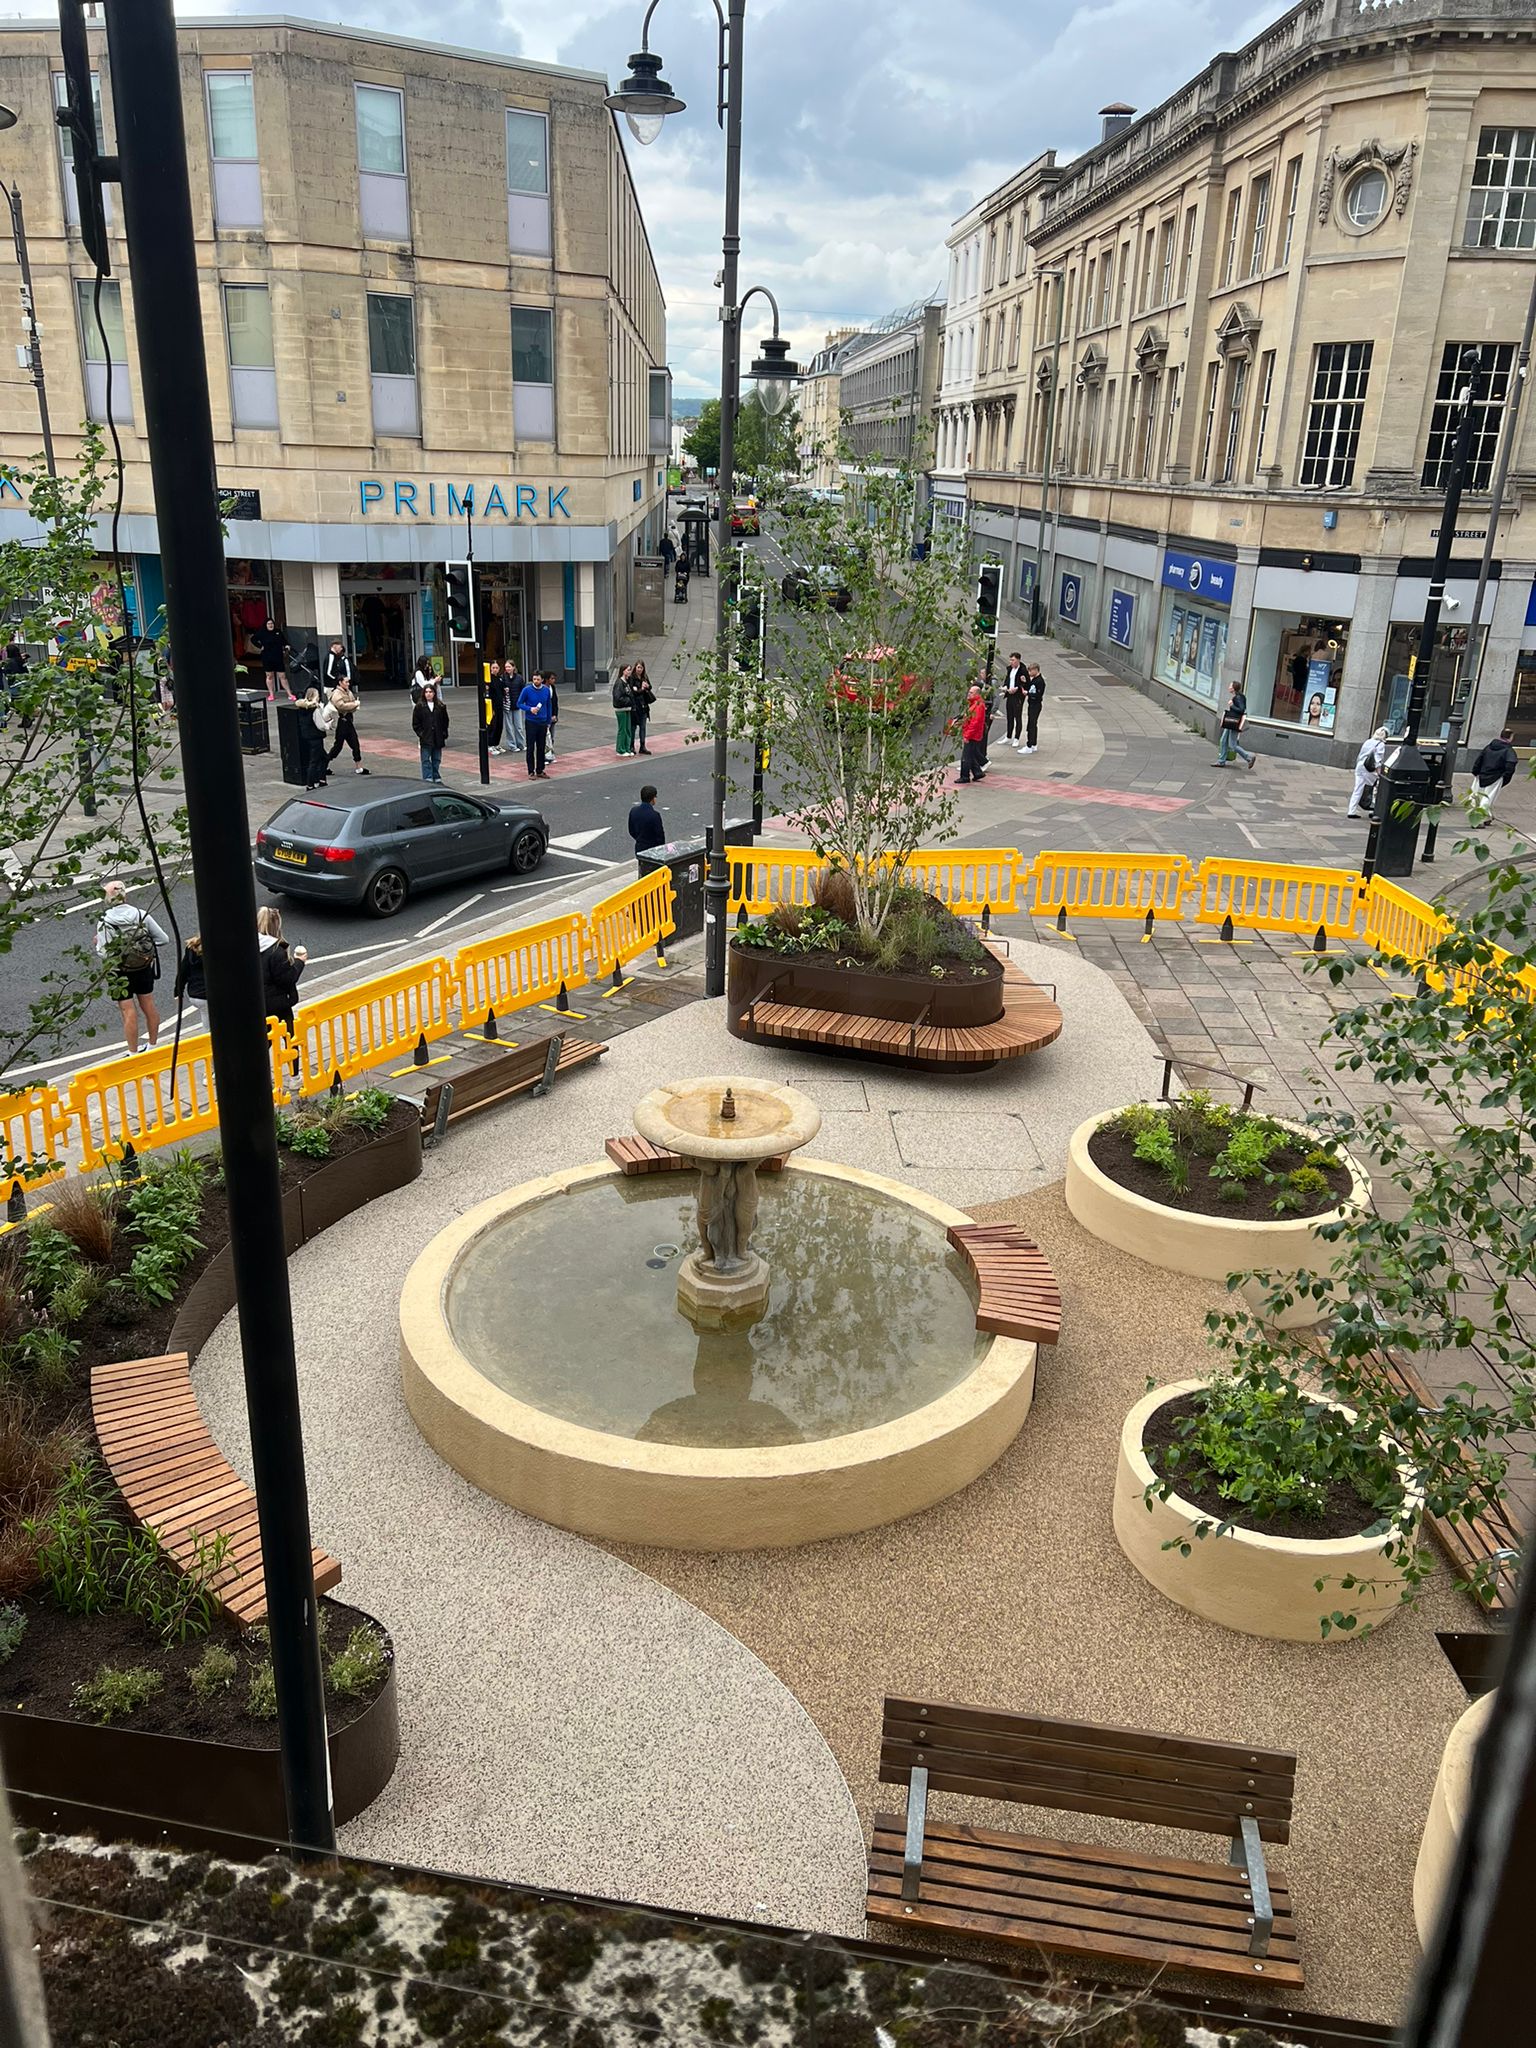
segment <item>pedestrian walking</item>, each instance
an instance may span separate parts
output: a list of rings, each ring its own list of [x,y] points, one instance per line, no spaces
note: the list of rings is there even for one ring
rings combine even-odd
[[[1226,766],[1234,753],[1245,762],[1250,771],[1256,764],[1256,756],[1242,745],[1239,736],[1245,727],[1247,712],[1246,697],[1238,682],[1234,680],[1230,687],[1229,697],[1221,715],[1218,752],[1218,765]]]
[[[1345,816],[1356,818],[1363,816],[1372,808],[1375,788],[1383,763],[1388,728],[1383,724],[1362,743],[1356,758],[1353,789]]]
[[[119,1007],[126,1049],[130,1055],[140,1050],[141,1020],[150,1048],[158,1041],[160,1018],[153,991],[161,971],[159,947],[170,945],[170,938],[151,914],[128,902],[125,884],[113,879],[103,889],[104,911],[97,925],[95,951],[106,963],[108,992]]]
[[[494,660],[486,665],[486,706],[488,713],[487,747],[490,754],[499,756],[503,750],[502,744],[505,714],[505,682],[500,661]]]
[[[206,978],[201,933],[194,933],[186,940],[174,985],[174,993],[179,1001],[184,997],[198,1003],[206,1004]]]
[[[299,702],[309,717],[300,720],[306,748],[306,789],[323,786],[329,779],[328,746],[338,723],[338,713],[331,703],[322,701],[317,689],[311,688]]]
[[[969,689],[961,730],[962,746],[958,780],[963,783],[982,780],[987,772],[983,751],[985,740],[987,715],[985,701],[980,685],[973,683]]]
[[[351,665],[343,653],[342,659],[346,671],[333,683],[330,698],[330,708],[335,716],[333,735],[325,757],[327,768],[339,755],[345,746],[352,754],[355,775],[366,775],[371,772],[362,763],[360,744],[354,721],[360,702],[352,687],[350,673]],[[336,657],[333,646],[332,661]]]
[[[631,717],[632,737],[636,754],[648,755],[650,751],[646,744],[649,716],[655,701],[654,688],[650,683],[644,661],[633,664],[630,677]]]
[[[321,673],[321,682],[324,693],[329,696],[339,688],[344,686],[350,690],[354,680],[354,667],[343,640],[337,637],[330,643]]]
[[[1028,755],[1038,751],[1038,732],[1040,713],[1046,691],[1045,679],[1038,664],[1030,664],[1028,668],[1025,695],[1025,716],[1026,720],[1024,745],[1018,750]]]
[[[673,570],[677,560],[677,549],[670,530],[665,529],[662,536],[659,550],[665,574]]]
[[[429,683],[436,688],[437,680],[436,670],[431,657],[423,653],[417,660],[409,685],[413,705],[420,705],[425,688]]]
[[[1003,698],[1005,718],[1004,744],[1013,745],[1017,751],[1022,745],[1022,728],[1028,677],[1027,670],[1020,653],[1010,654],[1003,684]]]
[[[666,844],[666,834],[664,822],[655,801],[658,793],[655,785],[647,783],[640,788],[639,800],[630,810],[628,816],[628,828],[637,858],[650,848]],[[642,876],[646,871],[644,863],[639,861]]]
[[[264,1000],[264,1012],[267,1018],[280,1020],[291,1037],[295,1032],[295,1008],[299,983],[307,960],[307,950],[301,945],[290,949],[284,936],[281,913],[275,907],[264,905],[258,909],[256,918]],[[296,1077],[299,1071],[299,1054],[295,1051],[292,1066]]]
[[[441,783],[441,760],[449,729],[449,715],[446,707],[440,700],[436,681],[424,683],[421,700],[412,712],[412,728],[418,740],[422,781]]]
[[[291,702],[294,695],[287,676],[289,645],[285,634],[273,617],[267,616],[263,626],[254,632],[252,639],[261,660],[268,700],[275,701],[277,681],[281,681],[284,692]]]
[[[541,779],[547,774],[546,763],[547,737],[552,715],[552,693],[540,673],[536,672],[520,691],[519,707],[523,720],[525,735],[525,757],[529,779]]]
[[[506,710],[504,732],[504,752],[524,752],[526,745],[526,737],[522,712],[519,708],[519,701],[525,681],[515,660],[509,660],[504,663],[503,674],[504,695]]]
[[[1513,778],[1519,765],[1519,758],[1512,744],[1512,728],[1505,728],[1495,740],[1490,740],[1480,751],[1471,767],[1478,806],[1486,814],[1491,814],[1500,793]]]
[[[611,699],[616,721],[616,755],[627,756],[632,752],[630,665],[626,664],[619,668],[613,680],[611,691]]]
[[[558,725],[560,706],[555,671],[544,671],[544,683],[549,693],[551,711],[546,739],[548,764],[553,765],[556,758],[555,732]]]

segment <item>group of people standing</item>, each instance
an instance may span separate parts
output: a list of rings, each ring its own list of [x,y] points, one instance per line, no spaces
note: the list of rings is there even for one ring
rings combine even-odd
[[[1039,749],[1039,719],[1046,691],[1045,679],[1038,664],[1026,664],[1019,653],[1010,655],[1000,688],[1005,718],[1004,744],[1023,754],[1033,754]],[[989,732],[1000,687],[986,674],[970,687],[961,723],[962,749],[958,780],[963,784],[982,780],[988,769]]]
[[[333,640],[324,663],[322,686],[309,688],[301,698],[290,697],[309,715],[299,723],[306,750],[305,787],[309,791],[325,785],[330,779],[331,765],[345,748],[351,751],[354,774],[367,775],[371,771],[364,765],[355,721],[360,702],[354,687],[354,668],[340,638]]]
[[[656,700],[654,689],[649,680],[644,660],[622,666],[615,675],[611,689],[611,699],[616,721],[616,755],[647,755],[650,751],[646,744],[650,712]]]

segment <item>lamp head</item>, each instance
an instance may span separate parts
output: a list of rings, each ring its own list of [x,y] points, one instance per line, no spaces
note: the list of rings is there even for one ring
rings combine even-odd
[[[789,358],[787,341],[776,334],[762,341],[760,355],[749,367],[747,375],[756,385],[759,401],[765,413],[772,417],[780,415],[788,405],[792,384],[800,379],[802,373],[798,364]]]
[[[16,110],[7,105],[0,104],[0,130],[9,129],[17,124],[19,116]]]
[[[606,96],[605,104],[610,110],[623,113],[633,135],[642,146],[656,140],[667,116],[684,110],[686,103],[675,95],[671,87],[660,75],[660,58],[647,50],[631,54],[629,73],[617,90]]]

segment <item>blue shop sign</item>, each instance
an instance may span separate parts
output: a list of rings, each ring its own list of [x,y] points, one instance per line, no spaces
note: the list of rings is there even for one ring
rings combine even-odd
[[[1108,635],[1110,642],[1125,649],[1132,649],[1134,632],[1135,598],[1131,593],[1115,588],[1111,593],[1109,609]]]
[[[1235,583],[1235,562],[1178,551],[1170,548],[1165,552],[1161,583],[1212,604],[1231,605]]]
[[[1071,623],[1079,622],[1082,588],[1082,578],[1075,573],[1064,572],[1060,578],[1058,612],[1062,620]]]
[[[1536,625],[1536,585],[1533,585],[1528,601],[1525,619],[1525,625]]]

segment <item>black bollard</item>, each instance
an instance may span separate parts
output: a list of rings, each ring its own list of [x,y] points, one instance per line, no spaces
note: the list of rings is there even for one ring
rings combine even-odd
[[[413,1055],[413,1064],[419,1067],[423,1067],[429,1064],[430,1055],[426,1036],[424,1030],[419,1036]]]
[[[483,1027],[483,1038],[488,1041],[497,1041],[499,1037],[499,1029],[494,1007],[488,1007]]]

